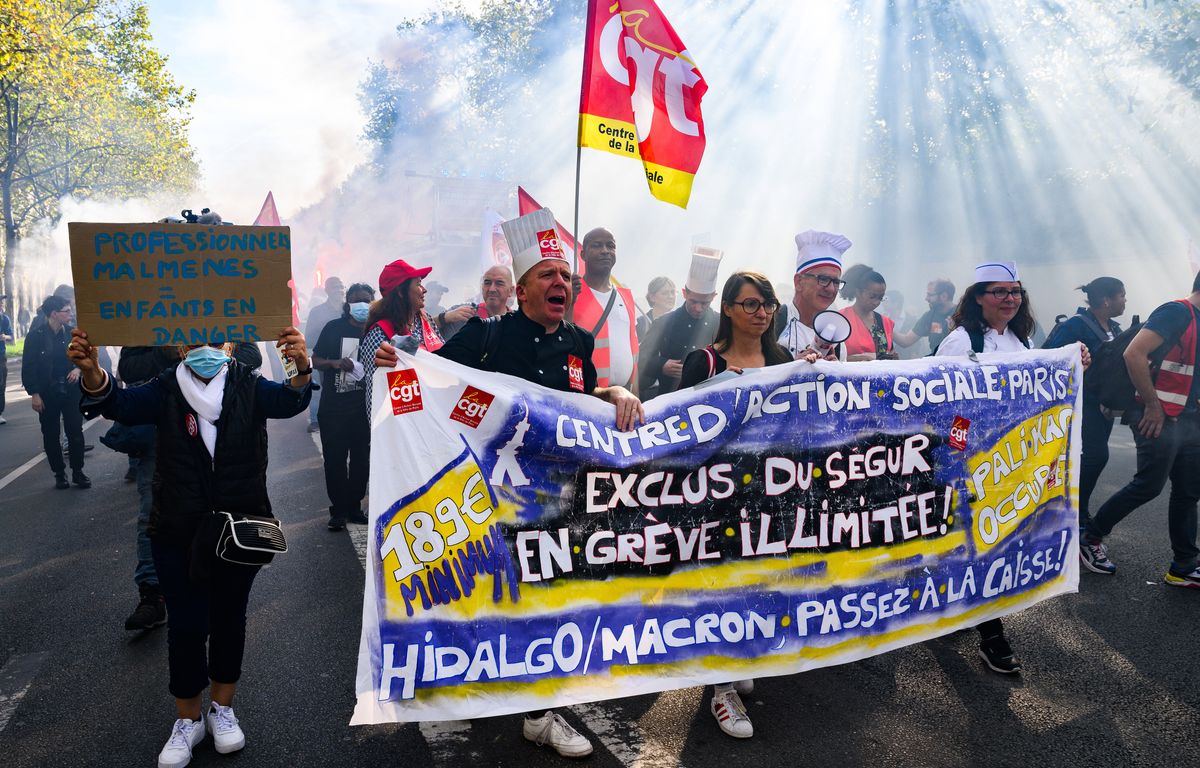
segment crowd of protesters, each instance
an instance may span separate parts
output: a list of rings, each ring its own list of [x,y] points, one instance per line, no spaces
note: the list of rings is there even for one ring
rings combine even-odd
[[[240,750],[246,740],[232,707],[246,639],[246,614],[250,591],[261,564],[196,554],[196,541],[211,536],[211,519],[218,511],[269,526],[273,520],[266,479],[267,419],[309,414],[309,431],[320,434],[331,531],[366,522],[372,404],[370,383],[377,368],[396,365],[398,349],[422,349],[479,370],[509,374],[549,388],[593,396],[611,404],[618,429],[633,429],[643,418],[642,402],[713,378],[791,362],[887,360],[917,354],[960,356],[1021,351],[1036,346],[1042,337],[1015,262],[979,263],[960,294],[950,278],[933,278],[926,288],[927,312],[911,317],[881,271],[865,264],[842,266],[852,242],[842,235],[811,230],[797,235],[790,297],[758,271],[736,271],[720,286],[721,252],[696,248],[686,275],[657,276],[646,286],[644,311],[630,288],[619,283],[617,237],[601,227],[582,238],[577,275],[565,255],[548,254],[535,243],[510,242],[512,261],[483,269],[473,301],[442,303],[448,290],[427,280],[434,268],[396,259],[375,278],[346,285],[331,276],[300,329],[279,329],[276,345],[296,366],[297,374],[278,383],[258,373],[263,357],[252,344],[123,349],[117,371],[75,322],[70,286],[45,299],[25,341],[20,378],[40,419],[44,448],[58,489],[91,487],[84,469],[83,417],[105,416],[121,425],[110,441],[131,455],[128,477],[140,493],[136,582],[140,601],[125,628],[140,631],[167,623],[170,689],[178,715],[158,765],[183,767],[208,731],[220,753]],[[1200,390],[1192,373],[1200,350],[1200,274],[1189,296],[1158,306],[1121,353],[1139,401],[1120,418],[1131,427],[1137,447],[1137,474],[1091,516],[1092,495],[1105,464],[1115,416],[1085,383],[1081,415],[1080,560],[1093,573],[1115,573],[1104,539],[1122,519],[1172,483],[1168,524],[1172,558],[1163,581],[1168,585],[1200,589],[1196,541],[1200,475]],[[1126,293],[1120,279],[1100,277],[1081,287],[1087,304],[1054,325],[1043,346],[1078,344],[1085,368],[1121,335]],[[523,737],[572,758],[591,753],[591,742],[553,711],[524,717]],[[738,739],[753,736],[753,725],[739,694],[753,689],[752,679],[716,685],[709,707],[721,731]],[[999,619],[980,624],[979,657],[994,672],[1014,675],[1022,669]],[[847,335],[833,343],[817,321],[840,297]],[[0,350],[14,336],[7,317],[0,315]]]

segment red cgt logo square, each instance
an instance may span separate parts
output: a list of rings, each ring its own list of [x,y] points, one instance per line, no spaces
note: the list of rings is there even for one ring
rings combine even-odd
[[[970,424],[969,420],[960,416],[956,416],[950,429],[949,438],[949,444],[955,449],[962,451],[966,449]]]
[[[538,240],[541,258],[561,258],[563,253],[556,229],[549,229],[537,233]]]
[[[414,369],[406,369],[387,373],[388,389],[394,415],[398,415],[421,410],[423,405],[418,376]]]
[[[568,355],[568,381],[570,389],[581,392],[584,392],[584,374],[582,359],[574,355]]]
[[[450,415],[451,420],[464,424],[472,428],[477,428],[485,416],[495,396],[472,386],[467,386],[457,402]]]

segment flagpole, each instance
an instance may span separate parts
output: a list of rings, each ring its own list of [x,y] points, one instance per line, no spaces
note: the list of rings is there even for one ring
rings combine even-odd
[[[571,235],[575,242],[575,247],[573,250],[573,273],[578,273],[579,250],[580,246],[579,235],[580,181],[582,147],[580,142],[577,142],[577,150],[575,184],[574,213],[573,231]],[[580,121],[582,124],[582,117]]]

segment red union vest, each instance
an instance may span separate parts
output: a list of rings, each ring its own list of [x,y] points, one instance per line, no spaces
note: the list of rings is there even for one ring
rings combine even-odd
[[[608,320],[595,334],[595,346],[592,360],[598,376],[597,387],[607,387],[616,384],[624,386],[626,382],[610,382],[611,355]],[[591,289],[585,282],[575,302],[573,323],[590,333],[599,321],[604,309],[596,299]],[[617,287],[614,283],[613,288],[618,292],[624,303],[629,316],[629,335],[634,364],[631,381],[637,381],[637,358],[640,351],[636,334],[636,321],[633,297],[629,288]]]
[[[420,311],[420,320],[422,335],[422,340],[420,347],[430,352],[434,352],[444,346],[444,342],[425,312]],[[388,340],[397,333],[392,322],[386,318],[382,318],[375,324],[381,328]],[[409,329],[410,334],[414,329]]]
[[[1154,379],[1155,391],[1166,415],[1176,417],[1182,412],[1187,404],[1191,390],[1196,359],[1196,340],[1197,334],[1196,311],[1188,299],[1177,300],[1189,308],[1190,314],[1190,322],[1177,343],[1168,350]]]

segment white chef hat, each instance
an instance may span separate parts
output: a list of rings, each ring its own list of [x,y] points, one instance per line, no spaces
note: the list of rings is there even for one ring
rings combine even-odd
[[[794,236],[798,250],[796,273],[803,273],[821,266],[834,266],[840,270],[842,266],[842,255],[853,245],[846,237],[836,234],[809,230]]]
[[[722,250],[698,246],[693,249],[692,258],[686,283],[684,287],[691,292],[704,295],[716,293],[718,271],[723,254]]]
[[[998,282],[1016,282],[1020,280],[1015,262],[1007,261],[1005,262],[988,262],[979,264],[975,268],[975,283]]]
[[[554,216],[547,207],[502,223],[502,228],[512,256],[514,280],[520,281],[527,272],[544,259],[557,259],[569,265],[559,239]]]

